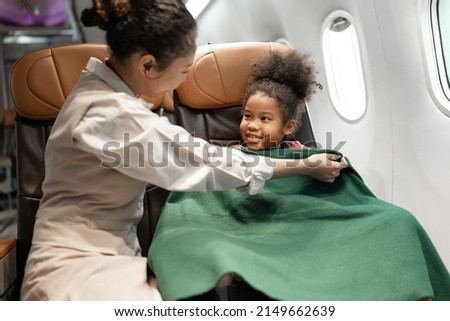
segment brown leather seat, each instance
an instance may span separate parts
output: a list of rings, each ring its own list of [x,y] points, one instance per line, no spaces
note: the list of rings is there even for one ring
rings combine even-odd
[[[242,101],[249,74],[249,64],[257,57],[271,51],[282,51],[289,48],[285,45],[279,43],[261,42],[235,42],[200,46],[197,50],[193,65],[189,70],[187,79],[177,89],[174,94],[175,113],[178,124],[182,126],[195,136],[205,139],[213,143],[225,146],[234,144],[240,141],[239,124],[242,117]],[[234,275],[231,284],[227,287],[225,295],[227,300],[249,300],[253,301],[262,300],[271,300],[266,295],[248,286],[246,282]],[[316,147],[315,140],[308,112],[302,115],[301,125],[294,138],[311,147]],[[209,293],[193,299],[202,300],[214,298],[214,293]]]
[[[41,186],[44,176],[44,150],[53,122],[65,100],[78,79],[90,56],[94,56],[102,59],[109,55],[106,46],[101,44],[72,44],[39,50],[25,55],[17,61],[11,72],[11,94],[16,110],[18,220],[17,243],[17,281],[15,287],[15,299],[19,298],[19,292],[25,264],[32,240],[35,215],[42,195]],[[171,121],[184,127],[194,135],[218,144],[225,145],[239,140],[238,128],[241,115],[241,102],[249,72],[250,61],[267,50],[282,50],[287,47],[280,44],[264,42],[245,42],[202,46],[198,48],[194,63],[188,73],[187,80],[171,95],[167,95],[163,101],[154,101],[155,106],[161,106],[157,112],[163,112]],[[162,208],[169,192],[155,186],[149,186],[145,196],[145,207],[144,216],[138,229],[138,235],[143,255],[147,255],[148,249]],[[314,146],[314,138],[307,113],[304,113],[301,130],[297,134],[297,138],[303,142],[310,142]],[[229,299],[256,299],[241,291],[235,291],[234,296],[230,294]]]

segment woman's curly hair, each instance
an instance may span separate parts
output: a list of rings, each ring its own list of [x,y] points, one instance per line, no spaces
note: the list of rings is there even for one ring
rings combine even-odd
[[[292,48],[286,52],[282,52],[274,51],[253,61],[250,67],[250,74],[243,100],[244,109],[249,98],[257,93],[261,93],[275,99],[281,109],[285,123],[293,119],[297,124],[299,128],[302,113],[305,111],[307,100],[308,102],[314,92],[315,82],[315,71],[313,63],[309,61],[309,56],[301,53]]]

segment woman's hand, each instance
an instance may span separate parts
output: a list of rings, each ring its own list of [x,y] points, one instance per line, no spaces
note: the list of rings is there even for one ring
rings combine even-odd
[[[340,173],[341,169],[347,167],[343,156],[334,154],[314,154],[305,159],[272,159],[275,164],[275,170],[272,178],[277,178],[295,175],[307,175],[323,182],[332,183]]]
[[[314,154],[305,159],[305,165],[307,168],[307,172],[306,174],[320,181],[324,182],[333,183],[336,178],[340,175],[340,171],[347,166],[343,156],[334,154]]]

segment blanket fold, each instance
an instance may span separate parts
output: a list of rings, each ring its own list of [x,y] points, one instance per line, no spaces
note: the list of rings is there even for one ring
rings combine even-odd
[[[428,236],[412,214],[401,208],[376,198],[364,183],[359,174],[350,166],[344,169],[333,184],[323,183],[306,176],[296,176],[268,181],[260,193],[252,196],[236,190],[205,193],[189,192],[172,192],[165,206],[149,251],[149,263],[156,275],[164,300],[178,300],[201,294],[213,289],[221,277],[231,272],[238,274],[251,286],[276,300],[416,300],[430,296],[435,300],[450,300],[450,275]],[[308,149],[304,150],[268,150],[257,153],[275,158],[305,158],[313,153],[334,152],[327,150]]]

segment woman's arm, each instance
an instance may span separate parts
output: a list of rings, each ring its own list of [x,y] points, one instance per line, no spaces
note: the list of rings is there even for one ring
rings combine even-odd
[[[275,170],[272,178],[279,178],[294,175],[307,175],[324,182],[332,183],[339,174],[341,169],[347,167],[346,163],[341,155],[331,154],[314,154],[305,159],[273,159],[275,166]]]

